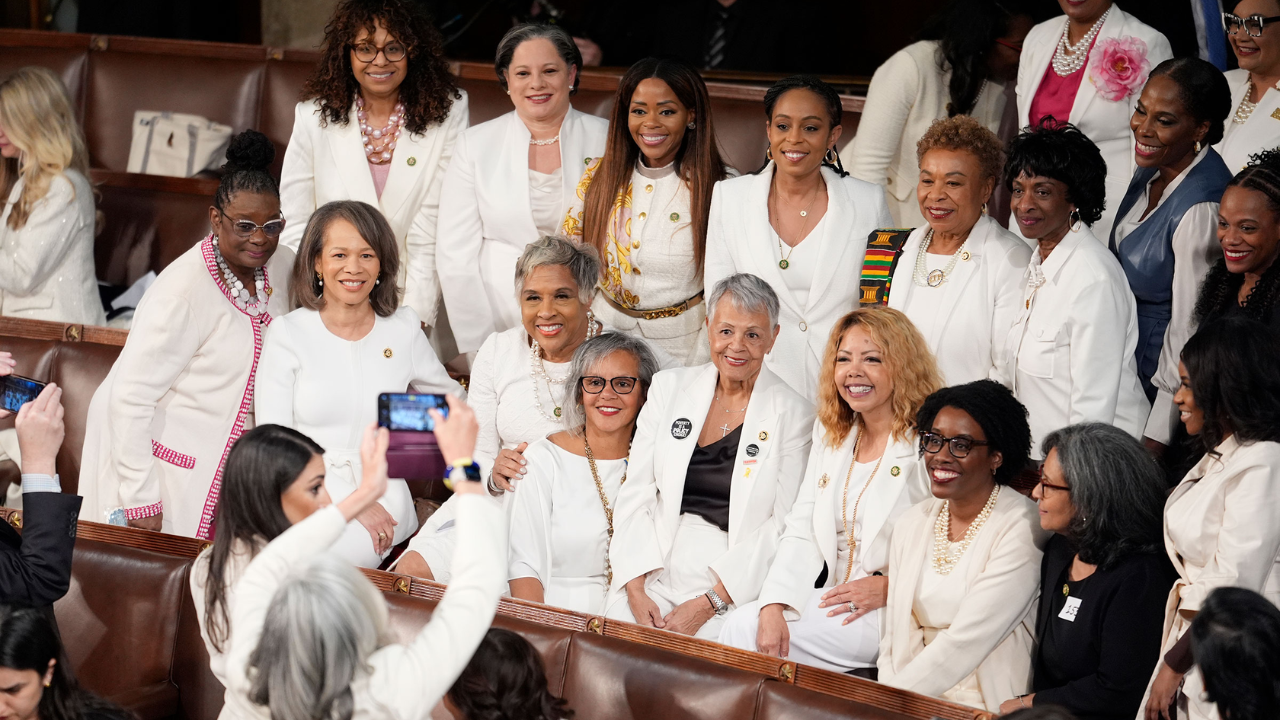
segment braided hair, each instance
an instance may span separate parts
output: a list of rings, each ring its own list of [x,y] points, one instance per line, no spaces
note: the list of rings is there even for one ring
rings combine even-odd
[[[275,157],[275,149],[269,138],[256,130],[247,130],[231,138],[226,154],[226,163],[221,167],[224,172],[214,197],[214,205],[219,211],[223,211],[234,195],[241,191],[259,194],[269,194],[279,199],[278,184],[268,171]]]
[[[767,89],[764,98],[764,109],[768,120],[772,121],[775,107],[779,99],[790,90],[804,89],[816,94],[825,105],[830,119],[830,129],[842,124],[843,107],[841,98],[832,86],[815,76],[802,74],[787,77],[780,80]],[[827,162],[824,155],[822,164],[836,171],[839,176],[844,177],[849,174],[843,167],[837,151],[834,164]],[[768,165],[768,159],[755,174],[764,170]]]

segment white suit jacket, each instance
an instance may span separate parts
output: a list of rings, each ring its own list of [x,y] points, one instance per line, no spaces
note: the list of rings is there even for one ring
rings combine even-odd
[[[14,184],[0,218],[0,315],[59,322],[105,325],[105,313],[98,291],[94,257],[95,205],[93,190],[88,180],[77,171],[69,169],[52,178],[46,195],[35,204],[24,226],[16,230],[9,227],[8,220],[26,184],[21,178]]]
[[[1101,97],[1089,77],[1092,61],[1086,67],[1068,119],[1098,146],[1107,165],[1106,192],[1106,208],[1100,221],[1092,227],[1099,238],[1109,237],[1114,218],[1136,168],[1133,138],[1129,123],[1142,88],[1137,88],[1126,99],[1114,101]],[[1065,16],[1058,16],[1033,27],[1024,42],[1016,87],[1020,128],[1029,126],[1031,103],[1050,64],[1065,24]],[[1095,41],[1095,47],[1104,40],[1131,36],[1142,40],[1147,45],[1147,58],[1151,69],[1173,56],[1170,45],[1164,35],[1113,5]]]
[[[1231,116],[1227,118],[1223,140],[1213,147],[1221,155],[1231,173],[1239,173],[1248,163],[1251,155],[1280,146],[1280,119],[1274,115],[1280,110],[1280,90],[1268,86],[1247,122],[1240,124],[1234,123]],[[1234,68],[1225,74],[1231,89],[1232,97],[1231,107],[1233,112],[1238,108],[1247,88],[1248,70]]]
[[[702,366],[665,370],[654,376],[647,401],[640,414],[631,450],[628,477],[615,499],[615,534],[609,551],[614,577],[608,606],[622,598],[625,582],[666,566],[679,523],[686,471],[717,388],[718,370],[710,363]],[[814,409],[767,368],[762,367],[748,404],[732,476],[727,551],[710,566],[738,606],[757,598],[783,530],[785,521],[798,492],[809,453]]]
[[[925,222],[916,198],[918,174],[917,143],[933,122],[948,117],[950,66],[944,68],[938,40],[924,40],[907,46],[892,56],[876,70],[867,92],[866,103],[857,126],[857,133],[841,154],[843,163],[853,177],[885,186],[894,227],[916,227]],[[989,81],[980,94],[970,115],[994,133],[998,133],[1006,104],[1005,85]]]
[[[1002,379],[1006,339],[1023,301],[1024,276],[1031,252],[1026,243],[1002,227],[989,216],[982,215],[966,240],[966,250],[942,287],[942,296],[936,305],[946,317],[938,319],[926,340],[937,361],[946,385],[957,385],[981,379]],[[889,306],[904,311],[911,295],[919,290],[913,280],[916,260],[928,226],[915,229],[904,245],[892,278]]]
[[[457,137],[469,121],[468,99],[464,92],[461,100],[454,100],[448,117],[443,124],[429,126],[421,135],[402,132],[392,159],[389,173],[381,199],[377,194],[363,147],[354,105],[350,111],[349,121],[345,126],[330,122],[321,128],[319,105],[309,100],[296,105],[294,127],[284,159],[280,184],[282,209],[287,225],[280,242],[296,252],[309,218],[318,207],[336,200],[359,200],[381,210],[396,235],[400,257],[399,285],[406,305],[412,307],[429,327],[436,323],[439,294],[435,265],[436,224],[442,183]]]
[[[527,245],[539,236],[532,217],[528,177],[528,148],[531,134],[515,111],[467,129],[460,134],[441,197],[436,250],[437,269],[451,325],[460,352],[475,352],[489,335],[520,324],[520,315],[514,287],[515,264]],[[563,180],[563,214],[575,198],[574,191],[589,159],[603,155],[608,129],[608,121],[570,109],[562,122],[559,141]]]
[[[997,712],[1001,702],[1030,691],[1042,551],[1049,535],[1040,528],[1036,504],[1007,486],[1001,490],[992,513],[966,552],[973,559],[968,564],[967,588],[952,624],[925,646],[923,632],[912,609],[923,572],[934,572],[929,565],[935,522],[944,502],[931,497],[909,509],[896,522],[891,543],[887,606],[882,610],[879,682],[938,698],[975,671],[987,711]]]
[[[817,376],[831,329],[841,316],[859,306],[859,280],[868,237],[874,229],[891,225],[883,187],[849,177],[842,178],[826,166],[821,170],[828,190],[828,207],[821,236],[811,234],[804,242],[818,242],[820,263],[805,306],[801,306],[787,287],[778,264],[778,240],[768,218],[768,196],[774,169],[772,162],[758,174],[724,180],[716,185],[710,210],[703,286],[710,292],[717,281],[736,273],[752,273],[769,283],[779,298],[781,331],[766,361],[767,366],[804,398],[816,397]]]
[[[843,581],[845,567],[837,566],[838,536],[846,530],[837,526],[835,513],[843,498],[844,479],[848,473],[858,429],[856,424],[840,447],[830,447],[826,441],[826,427],[817,419],[813,426],[812,446],[803,484],[790,513],[774,560],[760,593],[760,605],[782,603],[787,620],[798,620],[809,599],[824,563],[828,571],[824,588],[833,587]],[[859,513],[861,531],[858,537],[857,560],[867,573],[888,570],[890,540],[895,522],[905,510],[930,496],[929,482],[918,452],[918,438],[913,431],[906,439],[891,441],[886,447],[879,469],[866,490]]]

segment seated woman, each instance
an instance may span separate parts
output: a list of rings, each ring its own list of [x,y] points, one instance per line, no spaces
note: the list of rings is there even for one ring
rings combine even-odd
[[[1200,720],[1216,717],[1212,704],[1203,697],[1204,683],[1190,653],[1191,634],[1187,632],[1207,596],[1218,587],[1236,586],[1262,593],[1274,604],[1280,605],[1280,524],[1275,521],[1280,502],[1280,380],[1275,371],[1276,358],[1280,356],[1280,336],[1261,324],[1248,318],[1226,317],[1201,327],[1182,349],[1182,385],[1175,397],[1187,433],[1198,438],[1198,446],[1206,453],[1170,495],[1164,509],[1164,544],[1180,577],[1169,596],[1164,624],[1163,661],[1158,663],[1144,708],[1147,720],[1155,720],[1177,702],[1180,716]]]
[[[577,198],[564,223],[565,235],[594,246],[606,265],[593,309],[608,325],[649,339],[688,366],[706,363],[704,286],[702,274],[713,185],[728,175],[717,146],[706,84],[696,69],[678,60],[647,58],[632,65],[619,81],[605,154],[590,164],[578,185]]]
[[[1207,699],[1217,706],[1219,718],[1280,718],[1280,626],[1280,609],[1258,593],[1241,588],[1223,587],[1211,592],[1191,626],[1192,651],[1203,677]]]
[[[939,373],[923,338],[905,315],[893,309],[865,308],[848,313],[833,329],[825,355],[812,448],[805,477],[757,601],[742,605],[727,618],[719,642],[834,671],[870,674],[879,651],[879,607],[883,607],[887,588],[888,545],[895,519],[909,507],[928,497],[928,482],[918,457],[919,441],[914,428],[915,414],[926,397],[941,386]]]
[[[969,116],[959,116],[934,122],[916,146],[919,170],[916,197],[928,224],[911,231],[902,246],[891,280],[878,300],[904,312],[918,328],[936,358],[944,383],[952,385],[1001,376],[1007,336],[1022,302],[1023,277],[1031,253],[1026,243],[1000,226],[986,211],[1003,168],[1003,149],[998,137]]]
[[[266,326],[288,310],[292,251],[276,249],[285,225],[275,180],[266,172],[275,154],[270,139],[254,130],[231,138],[223,175],[209,211],[211,234],[164,269],[138,305],[126,343],[109,374],[95,392],[88,411],[78,490],[85,497],[80,517],[91,522],[111,522],[191,537],[211,539],[224,462],[235,440],[253,425],[254,382]]]
[[[888,599],[881,618],[882,635],[878,665],[880,682],[996,713],[1003,701],[1026,692],[1030,686],[1034,622],[1042,548],[1048,535],[1039,529],[1034,503],[1006,486],[1026,467],[1030,438],[1025,409],[1006,387],[991,381],[978,381],[937,391],[923,402],[916,423],[933,496],[907,510],[894,525],[889,557]]]
[[[1072,424],[1091,421],[1112,424],[1139,438],[1151,409],[1138,380],[1135,355],[1139,335],[1134,298],[1119,262],[1088,228],[1101,216],[1105,192],[1106,167],[1096,146],[1074,126],[1046,123],[1021,133],[1010,147],[1003,180],[1011,188],[1013,212],[1023,235],[1036,243],[1027,272],[1020,307],[1006,345],[1007,372],[1003,376],[1028,411],[1035,455],[1048,432]]]
[[[1146,685],[1159,654],[1165,604],[1176,575],[1164,552],[1161,531],[1166,484],[1160,468],[1140,443],[1120,429],[1099,423],[1087,423],[1056,430],[1044,440],[1045,459],[1040,482],[1032,493],[1040,512],[1040,527],[1055,534],[1048,541],[1041,567],[1041,597],[1036,620],[1037,640],[1032,693],[1004,701],[1001,713],[1036,706],[1064,706],[1081,717],[1102,720],[1134,720]]]
[[[550,693],[544,664],[537,649],[522,636],[509,630],[494,627],[489,629],[470,661],[444,698],[444,707],[455,720],[492,720],[500,707],[502,720],[565,720],[574,716],[574,712],[566,707],[567,701]]]
[[[233,634],[230,622],[239,581],[248,565],[269,541],[332,502],[324,486],[324,449],[298,431],[277,425],[261,425],[243,434],[230,451],[223,476],[223,493],[219,499],[215,519],[218,530],[212,545],[197,556],[190,574],[190,588],[213,675],[226,687],[226,656]],[[225,692],[222,717],[241,717],[255,711],[237,703],[241,698]]]
[[[94,242],[97,219],[94,191],[88,179],[90,157],[67,90],[58,75],[44,67],[23,67],[0,83],[0,191],[7,201],[0,219],[0,314],[13,317],[92,325],[105,325],[104,309],[98,290],[94,256]]]
[[[643,340],[613,331],[584,342],[575,353],[568,376],[564,421],[567,429],[531,444],[524,454],[529,471],[510,500],[510,579],[511,596],[595,615],[602,613],[612,574],[608,559],[617,494],[626,480],[631,440],[653,376],[659,369],[656,358]]]
[[[279,320],[266,335],[256,390],[257,421],[293,427],[326,447],[325,488],[337,502],[355,490],[360,473],[359,429],[376,420],[378,394],[406,392],[465,394],[460,385],[451,379],[433,350],[413,309],[401,306],[396,278],[400,261],[395,236],[381,212],[359,201],[337,201],[324,205],[311,215],[293,270],[291,301],[299,308]],[[406,481],[397,478],[377,504],[366,509],[333,549],[357,566],[376,568],[394,545],[408,539],[417,529],[417,518]]]
[[[712,640],[718,637],[724,614],[734,605],[756,600],[799,488],[809,454],[813,407],[764,365],[764,357],[777,341],[779,300],[767,283],[754,275],[735,274],[718,281],[708,297],[708,332],[711,362],[701,367],[672,369],[655,375],[631,448],[629,479],[616,498],[614,539],[609,553],[613,577],[606,616]]]

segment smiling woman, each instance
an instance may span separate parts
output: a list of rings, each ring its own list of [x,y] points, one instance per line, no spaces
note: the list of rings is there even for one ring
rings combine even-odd
[[[1280,144],[1280,125],[1272,121],[1274,112],[1280,108],[1280,31],[1274,19],[1280,15],[1280,0],[1239,0],[1230,13],[1224,16],[1228,39],[1240,67],[1229,71],[1225,75],[1231,90],[1231,106],[1235,111],[1226,127],[1223,139],[1215,148],[1222,156],[1231,172],[1239,172],[1248,164],[1250,157],[1261,148],[1273,148]]]

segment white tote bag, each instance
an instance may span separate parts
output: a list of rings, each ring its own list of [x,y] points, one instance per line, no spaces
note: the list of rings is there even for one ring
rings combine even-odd
[[[225,155],[233,130],[230,126],[219,124],[197,115],[140,110],[135,112],[127,172],[178,177],[191,177],[204,170],[218,168],[225,160]]]

